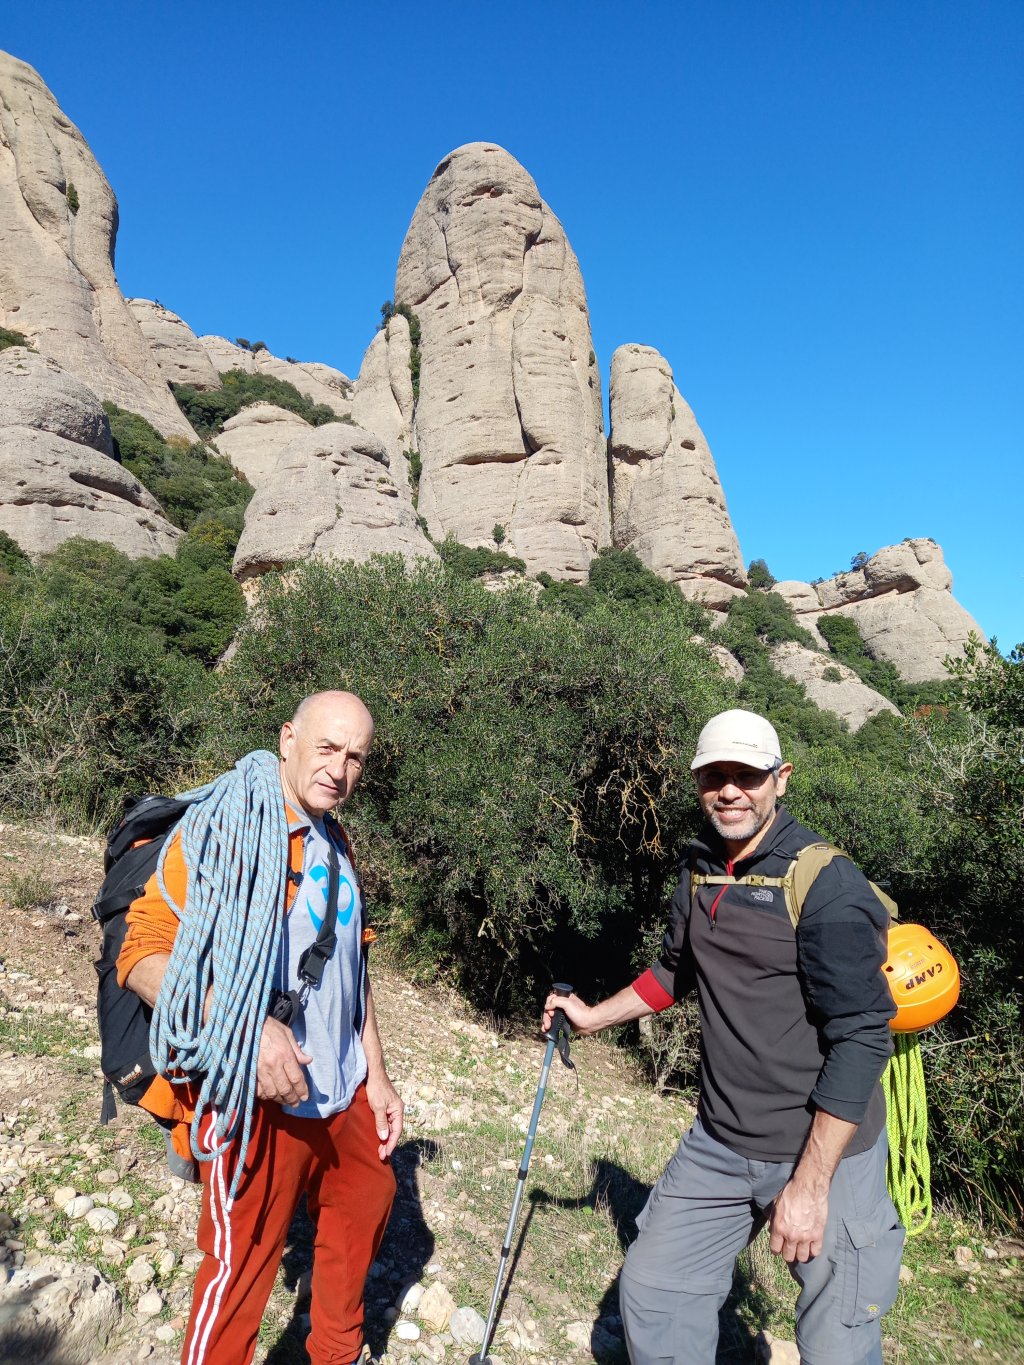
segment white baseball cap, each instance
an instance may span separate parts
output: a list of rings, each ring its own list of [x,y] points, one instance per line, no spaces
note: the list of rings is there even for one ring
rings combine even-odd
[[[703,728],[698,738],[695,755],[691,764],[691,770],[722,762],[744,763],[751,768],[767,770],[780,766],[782,762],[780,743],[774,727],[763,717],[743,709],[732,709],[716,715]]]

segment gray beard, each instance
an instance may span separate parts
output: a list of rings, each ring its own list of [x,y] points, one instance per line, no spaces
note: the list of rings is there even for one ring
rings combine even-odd
[[[712,826],[723,841],[733,843],[745,843],[751,839],[767,826],[775,815],[774,804],[764,817],[758,821],[758,814],[754,809],[747,812],[753,824],[749,826],[724,826],[720,824],[716,813],[713,809],[707,817]]]

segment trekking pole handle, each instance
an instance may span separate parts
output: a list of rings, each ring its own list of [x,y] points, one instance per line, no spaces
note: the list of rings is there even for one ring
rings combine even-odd
[[[543,1035],[547,1041],[554,1043],[563,1032],[567,1035],[570,1031],[570,1025],[564,1010],[557,1008],[553,1013],[551,1024],[548,1031]],[[552,987],[553,991],[557,996],[568,997],[573,993],[573,987],[569,984],[562,982],[555,982]]]

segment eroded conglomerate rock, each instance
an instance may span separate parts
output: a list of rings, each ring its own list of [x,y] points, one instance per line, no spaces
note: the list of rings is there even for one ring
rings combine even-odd
[[[396,481],[408,480],[409,468],[406,452],[411,449],[414,396],[410,365],[411,347],[409,324],[403,315],[396,313],[376,335],[365,353],[356,384],[351,413],[356,424],[384,441],[391,458],[391,468]]]
[[[739,545],[728,514],[724,495],[709,447],[691,409],[680,394],[667,361],[653,348],[632,344],[619,347],[612,357],[610,390],[612,490],[612,538],[617,547],[634,552],[646,566],[665,580],[676,583],[684,594],[720,611],[745,588],[747,582]]]
[[[219,376],[235,368],[251,374],[262,374],[290,383],[304,396],[316,404],[324,404],[341,417],[351,415],[353,383],[344,373],[326,364],[279,358],[263,347],[254,352],[219,336],[203,335],[197,340]]]
[[[133,558],[173,552],[180,532],[167,522],[156,499],[114,459],[109,421],[96,395],[51,359],[17,346],[0,351],[0,529],[12,536],[25,552],[35,556],[52,550],[69,537],[79,536],[111,543]]]
[[[81,133],[63,113],[35,69],[4,52],[0,55],[0,323],[25,335],[42,353],[56,359],[63,369],[88,384],[95,393],[147,418],[163,434],[196,438],[169,391],[136,320],[123,299],[114,274],[113,256],[117,225],[117,201]]]
[[[218,453],[224,456],[256,489],[266,485],[283,451],[300,435],[310,430],[309,424],[297,414],[268,403],[256,403],[246,407],[225,423],[215,442]]]
[[[862,682],[855,672],[826,654],[808,649],[792,640],[772,647],[771,658],[776,668],[787,677],[802,684],[809,699],[822,710],[829,711],[845,720],[852,731],[856,731],[871,717],[886,711],[899,715],[897,707],[885,697]]]
[[[10,1365],[31,1360],[36,1365],[91,1365],[102,1356],[103,1349],[121,1318],[121,1306],[116,1290],[93,1266],[80,1265],[55,1256],[45,1256],[34,1265],[17,1268],[0,1283],[0,1365]]]
[[[789,581],[777,584],[773,590],[789,601],[800,625],[816,624],[824,614],[848,615],[856,624],[872,657],[892,662],[905,680],[913,683],[946,677],[942,659],[960,654],[971,632],[985,639],[979,623],[952,597],[952,578],[939,545],[929,538],[916,538],[879,550],[861,568],[812,585]]]
[[[125,300],[148,344],[165,382],[183,384],[202,390],[217,389],[221,382],[219,376],[206,352],[193,332],[181,318],[157,302],[139,298]]]
[[[311,556],[362,561],[379,552],[400,553],[408,560],[436,554],[418,525],[408,489],[397,486],[391,474],[387,449],[377,437],[352,424],[332,423],[303,432],[283,451],[268,482],[258,490],[247,508],[245,527],[235,555],[234,570],[241,581]]]
[[[599,379],[580,268],[563,229],[524,168],[504,148],[476,142],[455,150],[437,167],[415,211],[399,258],[395,298],[413,309],[421,326],[420,390],[412,439],[422,461],[419,507],[436,539],[450,533],[466,544],[490,543],[495,524],[504,527],[506,550],[524,559],[530,572],[546,571],[559,578],[584,579],[592,556],[609,541],[608,489]]]

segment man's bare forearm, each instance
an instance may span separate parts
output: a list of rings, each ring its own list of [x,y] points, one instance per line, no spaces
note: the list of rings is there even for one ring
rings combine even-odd
[[[367,1064],[368,1075],[387,1075],[383,1055],[383,1051],[378,1029],[372,992],[369,982],[367,980],[365,1018],[361,1039]]]
[[[844,1152],[857,1128],[855,1124],[818,1109],[815,1114],[803,1149],[789,1181],[819,1197],[827,1197],[833,1177]]]
[[[827,1219],[831,1180],[857,1125],[818,1109],[815,1115],[803,1150],[789,1180],[774,1201],[770,1217],[770,1249],[788,1262],[804,1262],[821,1253]]]
[[[125,981],[125,986],[136,994],[151,1008],[155,1007],[170,958],[170,954],[158,953],[147,956],[135,964]],[[213,997],[212,985],[207,991],[203,1016],[204,1022],[208,1021]]]
[[[551,994],[545,1003],[544,1014],[544,1029],[549,1028],[554,1008],[562,1008],[575,1031],[584,1035],[596,1033],[606,1028],[646,1017],[656,1011],[642,999],[633,986],[629,985],[610,997],[593,1006],[587,1006],[575,993],[565,998]]]
[[[126,988],[134,992],[152,1009],[155,1005],[170,958],[170,953],[155,953],[139,960],[130,971],[125,981]]]

